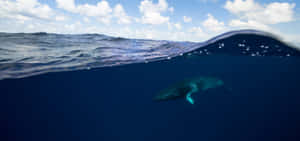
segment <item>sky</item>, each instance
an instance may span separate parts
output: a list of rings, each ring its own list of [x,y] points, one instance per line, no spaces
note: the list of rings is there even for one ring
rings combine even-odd
[[[300,7],[300,0],[0,0],[0,32],[44,32],[69,34],[96,33],[129,38],[140,38],[164,40],[187,41],[204,41],[225,32],[241,29],[255,29],[270,32],[280,37],[284,40],[293,43],[300,44]]]

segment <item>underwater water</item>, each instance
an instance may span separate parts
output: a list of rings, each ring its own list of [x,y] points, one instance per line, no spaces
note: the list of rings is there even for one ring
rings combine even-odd
[[[266,33],[258,31],[247,30],[226,33],[203,43],[146,40],[118,38],[95,34],[71,35],[66,35],[42,33],[29,34],[21,33],[1,33],[0,38],[0,104],[1,117],[0,115],[1,140],[29,140],[33,141],[50,140],[112,140],[148,141],[183,140],[223,140],[227,141],[238,140],[300,140],[300,89],[299,85],[300,77],[300,52],[295,48]],[[160,91],[177,82],[199,76],[212,76],[221,79],[224,83],[224,87],[210,89],[204,92],[199,92],[193,95],[195,103],[191,104],[183,98],[179,99],[159,102],[153,101],[153,97]]]

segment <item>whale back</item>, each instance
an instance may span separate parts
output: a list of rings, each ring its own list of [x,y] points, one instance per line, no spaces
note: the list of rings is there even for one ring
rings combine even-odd
[[[195,78],[190,82],[193,83],[197,84],[198,88],[204,91],[211,88],[215,88],[221,86],[225,85],[224,84],[224,83],[221,79],[214,77],[209,77],[205,76],[207,77],[199,77]]]
[[[191,88],[186,81],[182,81],[184,82],[180,82],[170,86],[167,88],[159,92],[154,98],[155,101],[160,101],[171,100],[180,98],[185,97],[187,93],[191,90]]]

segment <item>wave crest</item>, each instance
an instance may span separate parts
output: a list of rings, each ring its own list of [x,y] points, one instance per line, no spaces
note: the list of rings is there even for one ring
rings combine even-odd
[[[42,33],[0,33],[0,79],[11,78],[20,78],[49,72],[66,71],[112,66],[161,60],[187,54],[208,55],[220,55],[218,54],[229,55],[256,56],[300,56],[299,51],[280,40],[272,34],[255,30],[242,30],[238,31],[232,31],[215,37],[205,42],[196,43],[194,42],[179,42],[159,40],[131,39],[116,37],[112,37],[100,34],[82,34],[74,35]]]

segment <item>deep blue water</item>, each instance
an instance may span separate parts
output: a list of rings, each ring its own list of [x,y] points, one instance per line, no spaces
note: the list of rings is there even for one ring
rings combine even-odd
[[[194,47],[199,43],[179,43],[195,49],[191,51],[183,50],[174,54],[170,54],[158,60],[151,60],[147,63],[138,62],[125,65],[115,65],[111,67],[97,67],[89,69],[74,69],[70,71],[51,72],[22,78],[0,80],[0,108],[1,114],[0,118],[1,140],[59,141],[72,140],[92,141],[97,140],[104,141],[108,140],[113,141],[121,140],[138,141],[194,140],[207,141],[257,140],[261,141],[270,140],[300,140],[300,92],[299,81],[300,63],[299,52],[278,40],[272,38],[246,34],[218,40],[200,47]],[[223,80],[230,91],[226,91],[222,88],[211,89],[203,93],[194,94],[195,104],[191,105],[183,99],[163,102],[155,102],[151,99],[161,90],[177,81],[198,76],[214,76]],[[2,74],[7,74],[8,70],[26,70],[29,66],[38,65],[33,62],[22,62],[23,66],[15,62],[7,62],[3,61],[0,65]],[[247,47],[251,47],[249,52],[243,53]],[[267,52],[265,50],[268,45]]]

